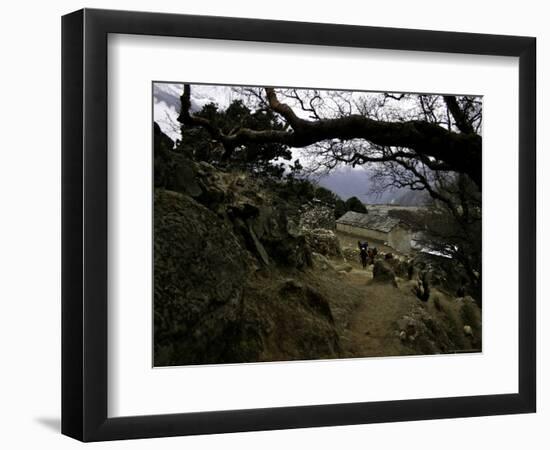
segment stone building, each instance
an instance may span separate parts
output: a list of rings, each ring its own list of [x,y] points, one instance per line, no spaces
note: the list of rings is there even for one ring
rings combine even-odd
[[[401,253],[407,254],[411,252],[411,240],[412,234],[409,226],[398,218],[388,216],[371,212],[367,214],[349,211],[336,221],[336,230],[356,236],[362,239],[379,241]]]

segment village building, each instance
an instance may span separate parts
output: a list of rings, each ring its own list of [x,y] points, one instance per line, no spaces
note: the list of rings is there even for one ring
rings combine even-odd
[[[384,214],[369,213],[365,214],[352,211],[348,211],[336,221],[336,229],[341,232],[349,234],[369,240],[379,241],[401,253],[406,254],[410,253],[412,249],[411,245],[412,233],[409,226],[399,218],[393,217]]]

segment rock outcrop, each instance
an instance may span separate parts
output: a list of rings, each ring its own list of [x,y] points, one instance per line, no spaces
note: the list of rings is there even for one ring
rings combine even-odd
[[[163,145],[155,145],[154,257],[154,359],[157,366],[295,359],[332,358],[339,356],[339,340],[329,302],[316,288],[300,280],[312,262],[311,251],[305,237],[288,217],[288,204],[253,177],[235,172],[226,172],[206,163],[198,163],[170,149],[171,143],[163,139]],[[297,277],[296,282],[279,282],[289,270]]]
[[[481,351],[481,313],[478,306],[474,303],[458,303],[435,296],[433,300],[434,308],[430,308],[428,304],[419,302],[412,306],[408,314],[402,316],[396,323],[396,334],[399,338],[403,342],[417,354],[430,354],[447,353],[457,351]]]
[[[268,189],[263,189],[260,180],[251,180],[247,175],[230,172],[224,172],[205,162],[196,163],[182,154],[160,148],[155,154],[155,186],[188,195],[223,219],[232,226],[234,232],[247,249],[255,255],[260,265],[278,264],[287,267],[303,268],[311,265],[311,254],[304,235],[298,232],[295,226],[288,218],[288,204],[270,193]]]
[[[170,365],[185,361],[190,364],[214,360],[222,362],[245,356],[239,354],[239,344],[228,338],[238,327],[243,285],[251,269],[251,260],[226,224],[211,211],[184,194],[163,190],[155,190],[154,234],[154,294],[155,364],[160,365]]]

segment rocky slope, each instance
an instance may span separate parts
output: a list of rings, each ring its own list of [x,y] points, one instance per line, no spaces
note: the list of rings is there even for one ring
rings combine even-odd
[[[381,355],[401,355],[475,350],[481,348],[481,329],[479,309],[465,300],[458,301],[435,288],[427,302],[420,301],[414,290],[414,280],[409,280],[406,261],[396,258],[390,262],[381,254],[375,262],[376,269],[363,270],[352,249],[342,248],[336,234],[323,228],[302,228],[296,208],[276,194],[265,181],[243,173],[223,171],[208,164],[195,162],[171,150],[173,144],[159,134],[155,140],[154,254],[154,357],[156,366],[334,358]]]
[[[320,293],[303,281],[297,281],[312,264],[311,251],[305,237],[289,217],[289,205],[268,190],[262,182],[240,173],[224,172],[206,163],[197,163],[169,149],[169,145],[157,145],[155,149],[155,168],[154,225],[155,247],[154,294],[155,365],[170,365],[255,361],[265,359],[301,359],[338,356],[339,343],[329,303]]]

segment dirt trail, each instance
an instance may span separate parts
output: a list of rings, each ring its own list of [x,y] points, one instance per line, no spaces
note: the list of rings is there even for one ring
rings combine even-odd
[[[396,276],[397,287],[390,283],[374,282],[373,277],[373,265],[364,270],[356,253],[351,246],[344,247],[345,261],[340,258],[326,258],[313,266],[312,270],[303,273],[301,281],[318,291],[329,303],[334,326],[339,338],[339,358],[397,356],[424,354],[447,353],[458,351],[472,351],[481,348],[481,333],[480,315],[476,307],[457,300],[432,285],[432,294],[428,302],[421,302],[412,291],[414,282]],[[468,331],[463,328],[468,324]]]
[[[353,267],[343,280],[342,291],[353,287],[361,289],[363,293],[361,300],[350,315],[349,320],[341,335],[342,349],[345,357],[353,357],[401,355],[410,353],[410,349],[403,346],[399,338],[395,333],[395,326],[394,322],[407,313],[415,300],[391,285],[382,285],[373,283],[372,265],[365,270],[356,262],[350,261]]]

